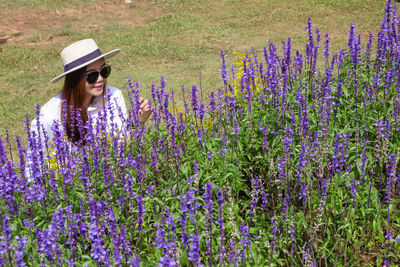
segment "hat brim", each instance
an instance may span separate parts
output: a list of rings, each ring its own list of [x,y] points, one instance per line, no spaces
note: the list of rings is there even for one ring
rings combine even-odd
[[[109,52],[102,54],[102,55],[80,65],[65,72],[51,80],[50,83],[55,83],[59,81],[61,79],[68,74],[72,72],[88,65],[96,61],[101,58],[107,59],[112,57],[119,53],[120,51],[120,49],[116,49]]]

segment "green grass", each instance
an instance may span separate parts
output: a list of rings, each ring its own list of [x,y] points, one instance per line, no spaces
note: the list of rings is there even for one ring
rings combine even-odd
[[[44,7],[47,9],[56,9],[61,7],[68,6],[83,4],[94,4],[99,2],[102,3],[108,2],[106,0],[102,0],[98,1],[94,0],[67,0],[69,1],[61,0],[25,0],[11,1],[3,0],[1,1],[0,2],[0,8],[4,9],[21,8],[19,7],[34,8]]]
[[[223,49],[228,55],[227,59],[230,65],[237,59],[233,52],[245,53],[254,47],[258,52],[271,39],[278,47],[281,41],[291,37],[294,49],[304,51],[306,36],[304,29],[308,16],[313,20],[313,27],[318,27],[323,35],[328,31],[332,42],[332,51],[346,47],[350,22],[354,22],[358,33],[364,43],[369,31],[377,33],[382,16],[385,1],[368,0],[304,1],[259,0],[251,1],[230,0],[224,1],[185,1],[181,0],[135,1],[129,5],[125,5],[122,0],[107,1],[81,0],[62,1],[58,0],[30,0],[10,1],[0,0],[0,22],[6,22],[24,33],[0,46],[0,137],[4,137],[6,128],[11,136],[19,135],[24,137],[23,121],[26,113],[33,117],[35,104],[42,105],[60,90],[61,83],[49,84],[50,80],[62,72],[59,54],[62,48],[74,41],[85,38],[94,38],[103,52],[116,48],[121,48],[122,52],[108,62],[113,66],[113,72],[109,79],[108,83],[124,90],[127,84],[124,78],[129,77],[140,82],[143,96],[150,97],[149,89],[152,83],[157,83],[160,76],[166,77],[168,88],[174,90],[179,102],[182,83],[188,88],[193,84],[199,84],[200,75],[203,90],[207,93],[221,86],[219,75],[219,49]],[[26,24],[21,29],[21,20],[25,20]]]

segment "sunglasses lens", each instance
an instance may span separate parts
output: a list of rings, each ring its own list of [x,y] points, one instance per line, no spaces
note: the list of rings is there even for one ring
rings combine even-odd
[[[100,72],[95,71],[88,74],[87,73],[87,78],[86,78],[88,83],[91,84],[97,83],[96,82],[99,76],[99,73],[105,80],[110,75],[111,71],[111,67],[109,66],[104,66],[100,71]]]
[[[102,68],[100,72],[100,74],[104,79],[108,78],[109,74],[110,76],[111,71],[111,67],[110,66],[106,66]]]
[[[87,77],[87,81],[89,84],[93,84],[97,81],[99,73],[100,72],[92,72],[88,74]]]

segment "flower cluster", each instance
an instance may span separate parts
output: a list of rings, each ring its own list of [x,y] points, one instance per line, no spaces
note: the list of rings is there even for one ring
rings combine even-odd
[[[54,137],[51,144],[38,119],[35,129],[29,129],[29,117],[25,122],[27,133],[26,148],[18,136],[15,140],[19,156],[11,155],[11,138],[0,139],[0,201],[2,209],[0,239],[0,266],[48,265],[161,266],[314,265],[362,265],[365,258],[388,264],[399,262],[400,146],[400,26],[395,5],[388,1],[375,47],[371,33],[364,53],[354,24],[350,25],[348,47],[333,53],[328,33],[323,35],[308,18],[306,27],[307,41],[304,53],[293,50],[292,39],[287,38],[278,49],[270,40],[260,56],[253,50],[241,56],[237,69],[227,67],[226,54],[220,50],[222,87],[206,96],[201,87],[191,86],[186,100],[186,88],[182,86],[183,112],[177,102],[174,90],[168,88],[164,76],[151,89],[151,121],[146,124],[139,122],[139,83],[128,80],[127,92],[131,105],[125,128],[118,132],[115,125],[105,125],[106,118],[120,116],[121,112],[104,110],[100,116],[103,120],[96,124],[89,118],[86,124],[81,123],[80,112],[70,111],[80,130],[86,133],[80,142],[69,142],[59,121],[53,124]],[[109,103],[114,100],[106,96]],[[322,64],[317,60],[322,56]]]

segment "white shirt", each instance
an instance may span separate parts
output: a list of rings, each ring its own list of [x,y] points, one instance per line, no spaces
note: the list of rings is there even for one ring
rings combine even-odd
[[[106,86],[106,92],[110,97],[110,101],[105,101],[107,112],[107,125],[111,130],[110,126],[112,122],[116,125],[119,132],[124,132],[125,123],[127,116],[127,110],[122,91],[112,86]],[[56,120],[64,132],[61,121],[61,112],[62,104],[61,93],[49,100],[46,104],[41,107],[39,120],[41,125],[48,136],[49,143],[49,147],[52,147],[52,143],[54,136],[53,131],[50,129]],[[100,112],[103,111],[103,96],[95,96],[92,103],[88,108],[87,111],[88,116],[96,125]],[[35,118],[31,124],[30,130],[36,132],[37,136],[37,118]],[[44,141],[42,132],[41,134],[42,142]],[[111,118],[111,113],[113,113],[113,118]],[[108,99],[106,95],[104,99]]]
[[[95,96],[92,103],[87,110],[88,116],[94,125],[104,123],[98,120],[104,118],[103,110],[106,109],[107,119],[106,126],[107,124],[107,131],[112,129],[123,135],[126,133],[126,129],[127,109],[122,92],[118,89],[111,86],[106,87],[105,101],[103,102],[103,96]],[[64,131],[61,121],[61,114],[62,102],[61,93],[49,100],[46,104],[41,107],[39,116],[40,128],[40,141],[42,145],[43,152],[46,152],[46,146],[44,137],[42,131],[44,130],[48,138],[48,146],[50,149],[55,147],[53,143],[54,138],[54,134],[51,128],[56,120],[62,131]],[[29,182],[33,181],[32,176],[32,169],[34,166],[29,156],[26,166],[25,174]],[[31,123],[30,131],[35,133],[37,139],[38,133],[37,124],[38,118],[35,118]],[[28,145],[28,154],[33,153]],[[115,123],[116,129],[110,126]],[[46,155],[44,155],[45,158],[41,160],[46,160]],[[114,116],[110,116],[112,112]],[[103,115],[100,116],[101,112]],[[104,102],[106,106],[104,107]]]

